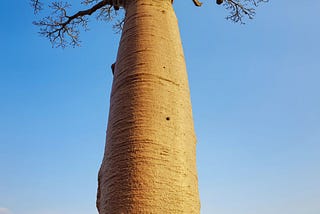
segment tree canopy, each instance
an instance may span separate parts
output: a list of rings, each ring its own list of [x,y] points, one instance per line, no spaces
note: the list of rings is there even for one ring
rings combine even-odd
[[[33,24],[40,27],[39,34],[48,38],[54,47],[65,47],[69,45],[74,47],[80,45],[80,41],[79,37],[81,28],[86,31],[88,28],[89,17],[94,14],[96,15],[96,19],[104,21],[114,21],[114,27],[116,29],[120,32],[122,28],[124,21],[123,17],[118,18],[115,22],[114,19],[119,16],[118,10],[123,8],[123,4],[125,0],[84,0],[80,3],[87,8],[70,15],[71,4],[67,2],[57,1],[52,1],[45,5],[41,0],[31,0],[31,4],[36,15],[45,7],[49,7],[51,14],[42,18],[38,21],[34,21]],[[244,18],[252,19],[255,15],[255,8],[261,3],[270,1],[268,0],[216,0],[216,3],[223,6],[229,13],[226,17],[226,19],[236,23],[244,24]],[[192,0],[196,7],[202,6],[202,2],[198,0]]]

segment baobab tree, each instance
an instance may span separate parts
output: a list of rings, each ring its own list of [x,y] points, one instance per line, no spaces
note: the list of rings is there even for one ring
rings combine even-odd
[[[194,129],[187,74],[177,21],[172,5],[173,0],[82,0],[87,9],[70,15],[68,11],[70,4],[56,1],[49,3],[49,7],[53,10],[52,14],[33,23],[40,27],[40,34],[48,38],[55,47],[79,46],[80,27],[86,31],[90,15],[96,14],[98,19],[110,21],[117,15],[120,8],[124,11],[124,18],[114,24],[122,32],[116,61],[112,66],[114,76],[110,101],[110,106],[104,157],[98,175],[97,208],[100,214],[125,213],[159,213],[163,214],[176,213],[200,213],[200,207],[196,161],[196,140]],[[269,0],[223,0],[216,0],[217,5],[221,4],[230,12],[227,18],[234,22],[243,23],[244,18],[252,19],[255,14],[255,7],[260,3]],[[35,13],[40,11],[44,6],[40,0],[31,0]],[[192,0],[196,7],[203,4],[197,0]]]

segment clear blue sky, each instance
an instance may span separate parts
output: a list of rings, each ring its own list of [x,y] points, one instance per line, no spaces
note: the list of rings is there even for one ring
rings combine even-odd
[[[175,0],[174,5],[178,16],[188,69],[197,139],[197,159],[202,207],[201,214],[320,214],[320,26],[320,1],[273,1],[258,8],[256,18],[245,25],[237,25],[225,20],[226,12],[212,1],[206,0],[202,8],[195,8],[191,0]],[[92,21],[89,32],[82,33],[82,48],[53,49],[47,40],[38,36],[36,27],[30,24],[35,18],[27,0],[16,2],[1,0],[0,5],[0,207],[0,214],[96,214],[95,203],[98,169],[102,158],[112,76],[110,66],[115,60],[119,36],[113,32],[110,24]]]

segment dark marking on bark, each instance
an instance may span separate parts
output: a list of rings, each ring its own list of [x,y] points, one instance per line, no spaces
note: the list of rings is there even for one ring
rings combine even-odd
[[[180,84],[173,81],[169,79],[164,78],[159,76],[158,78],[163,81],[169,82],[170,83],[176,86],[180,86]]]
[[[166,117],[166,120],[169,121],[170,119],[170,117]]]

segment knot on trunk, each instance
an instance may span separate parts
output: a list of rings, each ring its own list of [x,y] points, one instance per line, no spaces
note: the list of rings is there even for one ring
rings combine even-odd
[[[114,8],[114,10],[119,10],[121,6],[122,7],[123,7],[124,1],[125,0],[112,0],[112,5]]]

